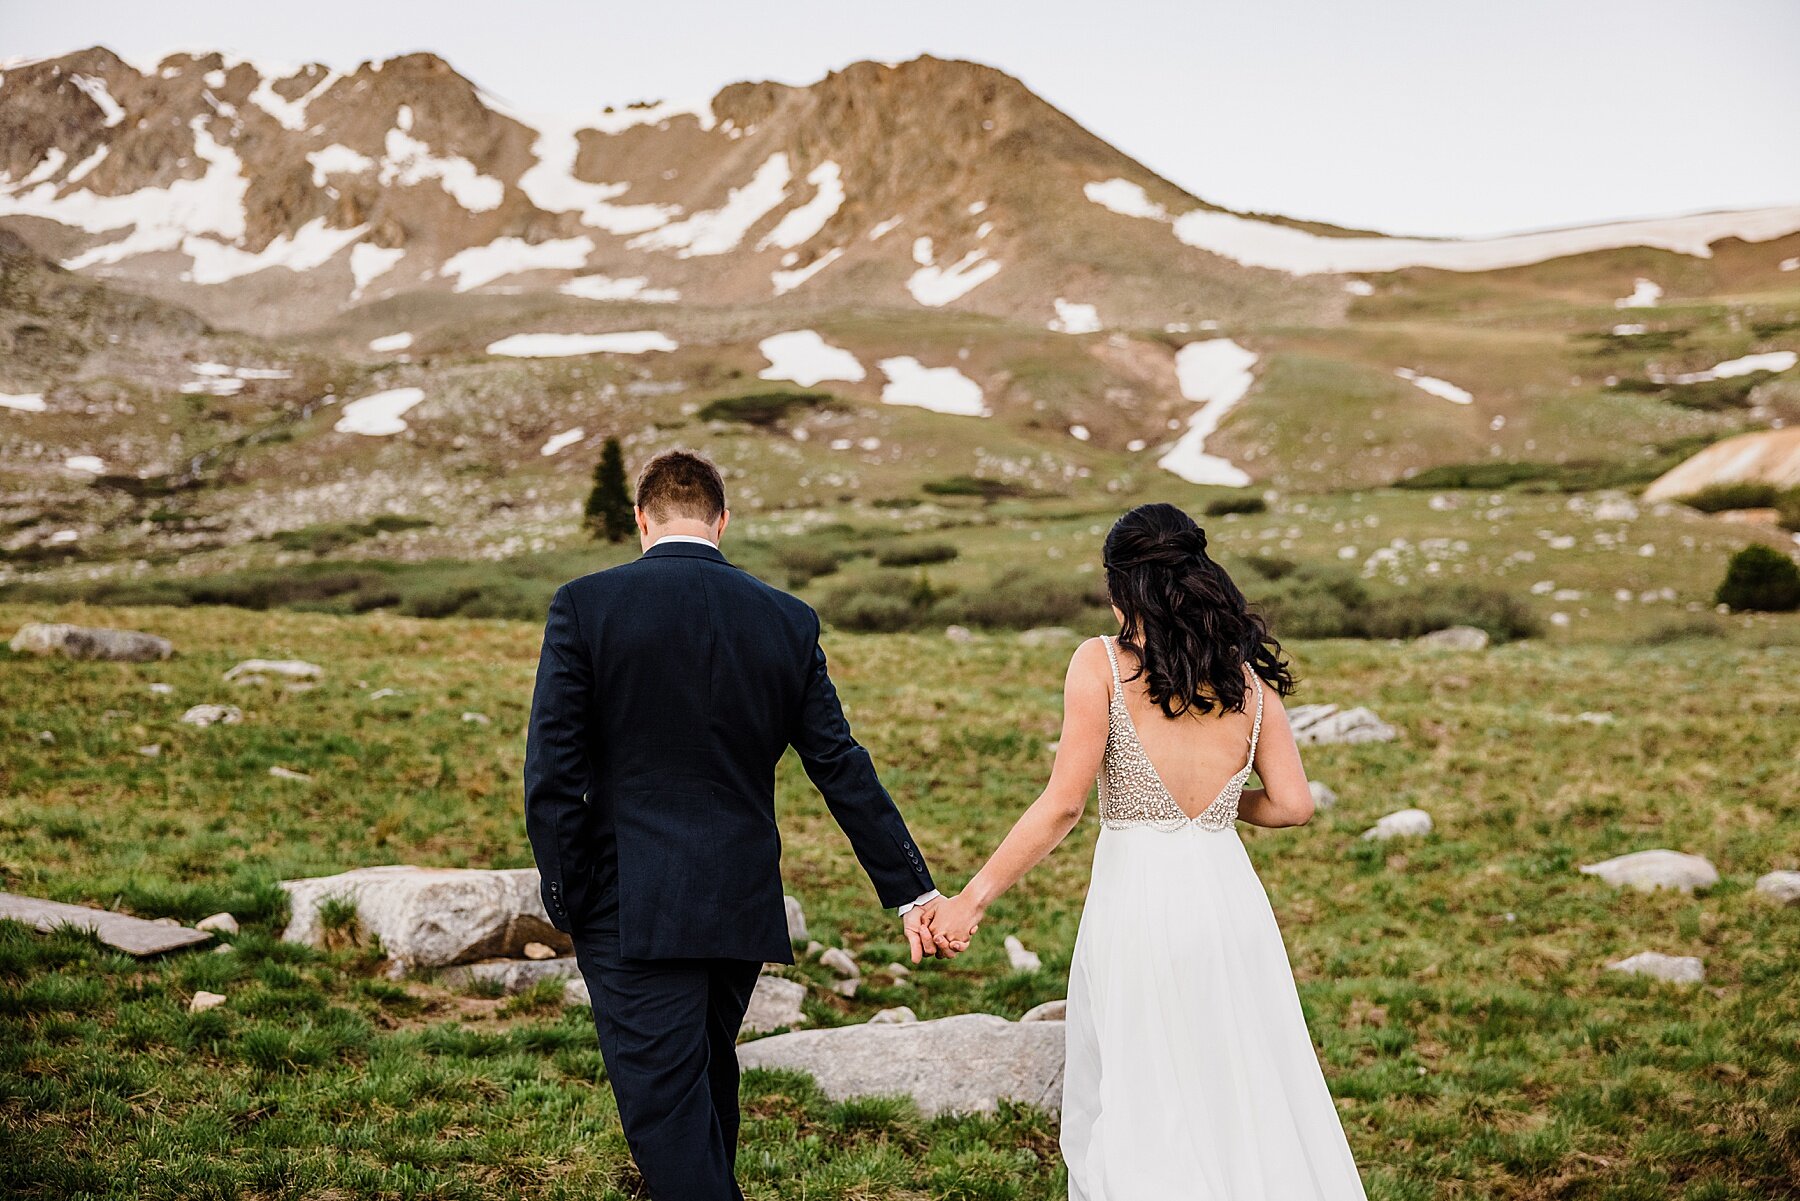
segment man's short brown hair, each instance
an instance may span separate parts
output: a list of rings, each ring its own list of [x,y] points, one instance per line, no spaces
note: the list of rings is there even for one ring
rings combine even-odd
[[[635,503],[651,521],[661,522],[677,518],[687,518],[710,523],[718,520],[726,510],[725,490],[720,472],[712,462],[695,452],[677,449],[659,453],[647,463],[637,480]]]

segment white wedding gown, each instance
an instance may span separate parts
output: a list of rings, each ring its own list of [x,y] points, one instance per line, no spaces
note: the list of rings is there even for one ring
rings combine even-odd
[[[1238,802],[1253,762],[1263,714],[1259,686],[1248,761],[1208,808],[1190,820],[1169,794],[1144,751],[1121,692],[1117,652],[1110,638],[1105,644],[1114,669],[1110,724],[1100,783],[1102,828],[1072,964],[1067,1011],[1067,1061],[1061,1138],[1071,1201],[1364,1201],[1364,1189],[1309,1037],[1284,946],[1270,904],[1234,826]]]

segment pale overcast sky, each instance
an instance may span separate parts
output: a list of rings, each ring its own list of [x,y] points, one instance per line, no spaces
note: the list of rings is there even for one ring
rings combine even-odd
[[[702,97],[737,79],[772,79],[802,85],[857,59],[896,60],[927,53],[996,65],[1153,170],[1216,204],[1409,234],[1480,234],[1632,216],[1800,202],[1800,0],[1150,0],[904,0],[785,0],[757,5],[737,0],[514,0],[484,4],[403,0],[0,0],[0,57],[49,55],[100,42],[137,61],[177,48],[214,45],[258,58],[349,67],[362,60],[427,49],[521,109],[577,111],[641,99]]]

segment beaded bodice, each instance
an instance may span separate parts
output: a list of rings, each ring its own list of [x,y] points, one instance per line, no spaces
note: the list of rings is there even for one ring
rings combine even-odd
[[[1169,831],[1194,826],[1215,831],[1233,828],[1244,786],[1252,770],[1263,712],[1263,691],[1255,676],[1256,705],[1247,761],[1209,805],[1192,819],[1183,811],[1164,784],[1143,747],[1125,701],[1115,640],[1103,638],[1111,666],[1113,683],[1109,711],[1109,729],[1099,779],[1100,813],[1103,824],[1110,828],[1148,826]]]

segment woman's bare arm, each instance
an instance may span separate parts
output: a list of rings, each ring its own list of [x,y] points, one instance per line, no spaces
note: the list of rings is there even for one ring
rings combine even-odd
[[[1057,846],[1081,819],[1100,766],[1107,738],[1110,672],[1104,647],[1097,638],[1080,645],[1073,656],[1065,679],[1064,712],[1061,740],[1048,784],[961,894],[935,906],[927,917],[940,950],[966,942],[988,907]]]
[[[1264,718],[1254,757],[1254,768],[1264,787],[1245,790],[1239,804],[1239,819],[1253,825],[1273,828],[1306,824],[1314,814],[1314,804],[1303,765],[1282,700],[1275,690],[1259,679],[1258,684],[1264,691]]]

